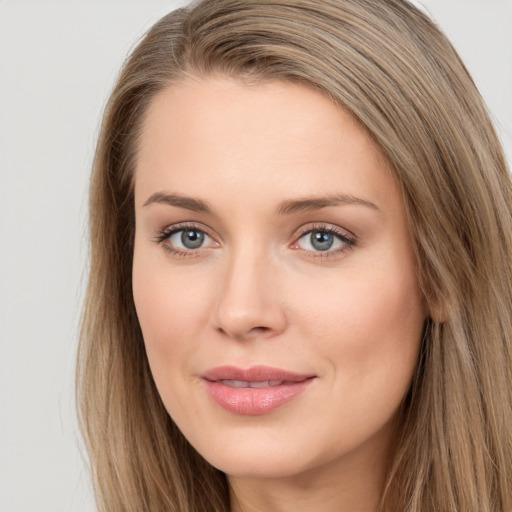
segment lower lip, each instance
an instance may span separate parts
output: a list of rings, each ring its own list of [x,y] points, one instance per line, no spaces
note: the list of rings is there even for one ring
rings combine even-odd
[[[233,413],[244,415],[259,415],[267,413],[280,407],[302,394],[311,383],[313,379],[310,378],[304,381],[285,383],[277,386],[262,388],[236,388],[227,386],[220,382],[205,380],[208,393],[213,400],[222,408]]]

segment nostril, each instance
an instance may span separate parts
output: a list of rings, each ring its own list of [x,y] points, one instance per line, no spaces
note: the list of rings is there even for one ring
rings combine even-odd
[[[273,331],[270,327],[262,326],[258,326],[249,329],[243,332],[237,332],[221,327],[217,327],[217,331],[238,341],[243,341],[249,339],[264,336],[266,336]]]
[[[259,326],[251,329],[245,336],[246,337],[253,335],[254,336],[264,335],[270,332],[271,332],[271,328],[263,326]]]
[[[284,330],[287,324],[284,310],[276,301],[277,295],[268,287],[264,287],[264,290],[258,290],[254,279],[249,279],[245,285],[233,277],[228,282],[211,311],[211,324],[218,333],[236,340],[258,337],[270,338]]]
[[[254,328],[250,331],[263,332],[267,332],[271,330],[269,327],[261,326],[259,326]]]

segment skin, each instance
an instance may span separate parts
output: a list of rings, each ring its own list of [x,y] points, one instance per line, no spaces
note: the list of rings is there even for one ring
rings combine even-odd
[[[360,125],[323,95],[304,86],[277,81],[250,85],[225,77],[193,78],[171,86],[153,99],[143,125],[135,175],[136,231],[132,289],[153,376],[167,410],[189,441],[211,464],[228,474],[234,511],[375,511],[393,448],[393,434],[399,407],[408,389],[416,365],[426,313],[401,195],[385,159]],[[305,391],[292,401],[264,415],[247,416],[224,410],[209,397],[201,376],[208,368],[229,364],[243,368],[264,364],[315,377]],[[183,228],[183,222],[208,234],[203,245],[195,250],[181,246],[181,233],[164,239],[169,230]],[[336,237],[332,250],[320,251],[310,243],[310,231],[332,229],[354,240],[352,245]],[[344,194],[362,201],[327,205],[310,203],[283,213],[283,202]],[[197,204],[172,205],[148,199],[158,193],[172,194],[203,201],[210,211],[196,211]]]

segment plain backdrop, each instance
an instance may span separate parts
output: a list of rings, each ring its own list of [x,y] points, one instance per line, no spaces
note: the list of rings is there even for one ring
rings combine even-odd
[[[74,368],[80,307],[85,285],[87,253],[86,225],[88,177],[102,109],[124,57],[153,22],[186,1],[160,0],[0,0],[0,441],[0,512],[91,512],[95,510],[88,471],[81,453],[74,409]],[[488,103],[510,162],[512,151],[512,0],[421,0],[422,5],[443,27],[456,46]]]

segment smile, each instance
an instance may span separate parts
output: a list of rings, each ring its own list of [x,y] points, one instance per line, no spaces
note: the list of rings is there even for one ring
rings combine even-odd
[[[263,366],[253,367],[247,370],[228,366],[215,368],[202,375],[209,397],[218,405],[229,412],[241,415],[259,415],[268,413],[292,401],[304,392],[317,376],[311,375],[296,374],[284,370]]]
[[[220,383],[226,386],[236,388],[260,388],[273,387],[278,386],[283,384],[283,381],[256,381],[256,382],[236,380],[221,380]]]

